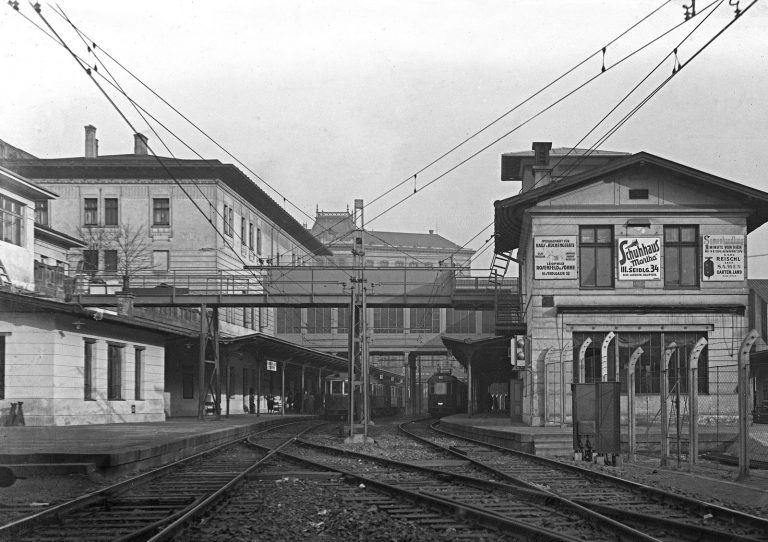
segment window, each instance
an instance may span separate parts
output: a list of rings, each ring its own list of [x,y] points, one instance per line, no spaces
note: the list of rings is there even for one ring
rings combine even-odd
[[[381,308],[374,308],[374,333],[390,334],[395,333],[404,333],[403,312],[403,308],[387,307],[383,307]]]
[[[121,345],[109,344],[108,347],[107,372],[107,400],[122,400],[122,356],[123,348]]]
[[[481,324],[482,328],[481,332],[485,334],[495,334],[496,328],[496,311],[481,311]]]
[[[580,253],[580,286],[587,288],[608,288],[613,287],[614,274],[613,269],[613,226],[582,226],[580,230],[580,243],[579,247]]]
[[[99,269],[99,250],[83,250],[83,272],[88,273],[97,273]]]
[[[98,198],[85,198],[84,203],[84,226],[94,226],[98,225]]]
[[[93,400],[93,390],[92,386],[93,374],[93,359],[94,341],[90,340],[86,340],[84,343],[84,366],[83,370],[84,382],[84,400]]]
[[[246,224],[247,224],[246,220],[243,216],[241,219],[241,226],[240,231],[241,243],[242,245],[246,245],[247,238],[246,235]]]
[[[468,310],[447,309],[446,314],[446,333],[467,334],[472,334],[476,333],[476,329],[475,312]]]
[[[698,226],[664,226],[664,279],[666,287],[694,287],[699,285],[698,256]]]
[[[223,210],[223,218],[224,234],[228,236],[233,236],[234,218],[233,208],[225,204]]]
[[[261,229],[257,229],[257,234],[256,241],[257,245],[256,252],[259,255],[263,254],[262,253],[262,236]]]
[[[182,399],[190,399],[194,398],[194,378],[193,367],[189,365],[184,365],[182,369]]]
[[[248,238],[248,244],[250,251],[254,252],[254,227],[253,223],[249,223]]]
[[[116,273],[118,269],[118,254],[117,250],[104,250],[104,271],[110,273]]]
[[[331,308],[316,308],[307,308],[307,333],[324,334],[329,334],[332,328],[331,321]]]
[[[348,334],[350,325],[350,309],[347,307],[342,307],[337,309],[337,334]]]
[[[648,189],[629,189],[629,200],[647,200],[649,197],[649,193]]]
[[[152,226],[170,226],[170,202],[169,198],[153,198],[153,211]]]
[[[5,354],[6,336],[0,334],[0,399],[5,399],[5,361],[6,357]]]
[[[159,250],[153,252],[153,258],[152,262],[154,271],[163,272],[168,271],[170,267],[169,264],[169,251]]]
[[[144,369],[143,364],[144,348],[137,347],[135,350],[135,360],[134,369],[135,373],[134,384],[134,400],[142,400],[143,396],[143,371]]]
[[[668,389],[670,394],[676,394],[678,385],[681,394],[688,393],[688,361],[691,351],[700,338],[708,338],[705,332],[640,332],[636,333],[618,333],[609,346],[607,353],[607,381],[621,381],[621,393],[627,393],[629,359],[638,346],[644,350],[635,367],[635,394],[659,394],[660,372],[667,346],[674,342],[677,348],[670,358],[668,369]],[[578,382],[582,373],[586,383],[600,381],[602,376],[602,344],[606,336],[605,332],[584,332],[573,334],[574,382]],[[709,393],[709,378],[707,348],[700,353],[698,363],[697,386],[699,393]],[[592,341],[585,351],[582,368],[579,358],[581,347],[588,338]],[[616,359],[618,355],[619,374],[616,376]]]
[[[49,225],[48,200],[36,200],[35,203],[35,222],[42,225]]]
[[[297,334],[301,333],[301,308],[283,307],[278,307],[276,316],[277,320],[277,333],[290,333]]]
[[[0,195],[0,240],[20,246],[22,246],[23,204],[5,196]]]
[[[118,226],[118,200],[115,198],[105,198],[104,203],[105,212],[104,223],[105,226]]]
[[[440,333],[440,322],[439,318],[441,310],[432,308],[410,308],[410,331],[414,333]]]

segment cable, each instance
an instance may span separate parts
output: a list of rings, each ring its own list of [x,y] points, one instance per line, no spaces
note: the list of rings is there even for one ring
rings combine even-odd
[[[562,102],[591,83],[603,74],[621,64],[683,25],[687,23],[687,20],[673,26],[648,42],[636,49],[602,71],[590,78],[547,106],[514,127],[445,171],[421,187],[415,190],[378,214],[368,221],[369,223],[374,221],[412,197],[412,196],[433,184],[502,140]],[[715,2],[724,0],[715,0]]]
[[[553,167],[553,171],[556,168],[590,135],[612,114],[674,54],[676,58],[678,48],[682,46],[707,20],[723,4],[724,0],[716,0],[717,4],[677,45],[673,50],[666,55],[622,98],[563,156],[558,161]],[[584,154],[582,159],[572,165],[562,176],[566,177],[586,159],[599,145],[594,146],[594,150],[591,146],[587,151],[593,151]],[[698,12],[701,13],[709,9],[716,2],[713,2]],[[531,190],[545,178],[541,178],[532,185]],[[679,70],[675,69],[672,74],[675,75]]]
[[[574,71],[600,53],[605,53],[606,49],[632,30],[663,8],[671,0],[665,0],[664,2],[641,19],[622,32],[603,46],[570,68],[538,90],[490,122],[454,146],[402,181],[378,196],[364,206],[367,207],[372,205],[377,201],[412,179],[416,180],[418,175],[470,141],[527,103]]]
[[[111,60],[127,73],[141,85],[183,119],[226,154],[277,194],[286,202],[310,219],[313,218],[295,204],[258,174],[242,162],[195,123],[150,87],[130,70],[113,57],[105,50],[99,46],[98,48]],[[55,9],[53,11],[66,20],[81,37],[82,39],[86,39],[93,44],[93,50],[95,51],[97,47],[96,42],[89,37],[78,28],[66,15],[61,7],[57,3],[56,7],[62,12],[58,13]]]

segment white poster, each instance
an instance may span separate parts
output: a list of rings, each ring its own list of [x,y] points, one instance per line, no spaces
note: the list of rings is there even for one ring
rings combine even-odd
[[[743,235],[702,235],[702,272],[704,281],[740,281],[745,280],[744,264],[745,260],[745,239]]]
[[[661,276],[660,268],[661,262],[661,247],[660,238],[652,237],[627,237],[618,239],[618,280],[659,280]]]
[[[535,279],[578,279],[577,260],[577,236],[562,236],[560,237],[534,237],[534,257]]]

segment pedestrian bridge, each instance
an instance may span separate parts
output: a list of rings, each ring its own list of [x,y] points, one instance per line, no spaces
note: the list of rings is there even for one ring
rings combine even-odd
[[[518,282],[516,277],[491,283],[487,275],[480,277],[469,276],[466,269],[401,267],[375,268],[326,266],[294,267],[269,266],[242,270],[222,271],[215,273],[143,273],[130,276],[128,292],[133,296],[133,306],[193,306],[336,307],[349,307],[352,293],[358,284],[363,283],[368,307],[441,307],[476,310],[496,310],[499,299],[504,298],[504,304],[519,307]],[[116,306],[123,288],[122,279],[112,275],[80,278],[75,287],[74,300],[87,306]]]

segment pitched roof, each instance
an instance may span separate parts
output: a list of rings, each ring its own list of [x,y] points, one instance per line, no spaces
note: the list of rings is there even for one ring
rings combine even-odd
[[[33,179],[47,179],[60,181],[68,179],[162,179],[183,181],[192,180],[217,179],[228,186],[275,223],[285,232],[307,248],[312,253],[318,255],[331,255],[330,251],[311,234],[303,226],[238,168],[231,164],[225,164],[217,160],[177,159],[147,155],[124,154],[85,158],[81,157],[71,158],[16,160],[6,161],[4,166],[20,174]]]
[[[525,210],[549,198],[569,191],[594,181],[599,178],[636,165],[653,165],[689,179],[728,191],[745,199],[754,211],[747,218],[747,231],[751,232],[768,221],[768,193],[739,184],[728,180],[643,151],[611,162],[601,167],[592,169],[563,179],[557,182],[538,187],[508,198],[494,202],[496,243],[495,249],[497,253],[514,250],[520,246],[520,235],[522,230]]]
[[[438,249],[457,251],[464,250],[472,253],[472,249],[464,249],[436,233],[392,232],[388,231],[366,230],[365,242],[366,246],[381,246],[401,248]],[[355,228],[352,216],[349,212],[331,212],[319,211],[311,230],[312,234],[320,237],[326,234],[326,238],[332,239],[335,246],[348,244],[352,242],[350,235]]]

